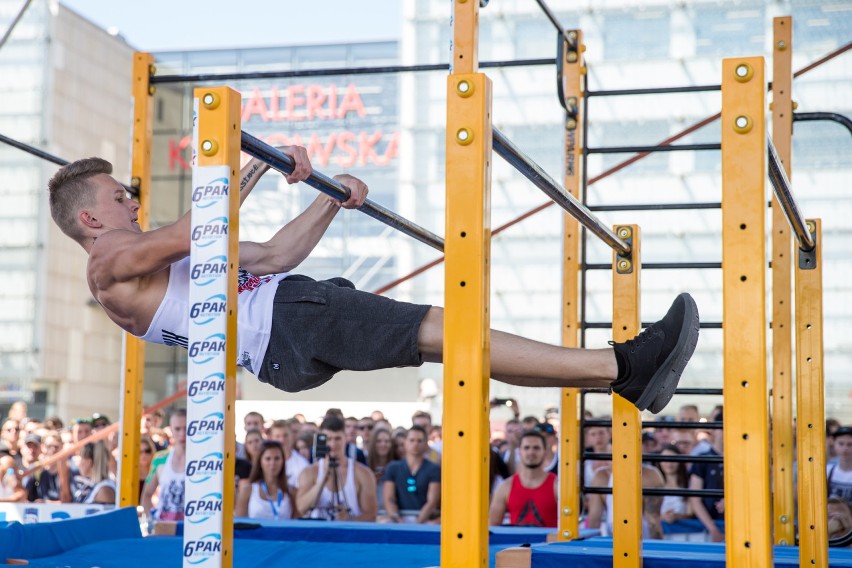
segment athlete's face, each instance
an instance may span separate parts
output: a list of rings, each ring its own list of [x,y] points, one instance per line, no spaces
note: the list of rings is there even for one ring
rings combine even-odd
[[[89,182],[95,191],[95,206],[89,210],[90,217],[106,229],[121,229],[136,232],[142,232],[137,220],[140,205],[131,199],[123,186],[110,176],[106,174],[99,174],[92,177]]]
[[[542,442],[538,437],[532,436],[522,438],[519,451],[522,464],[529,469],[537,469],[542,466],[544,458],[544,446]]]

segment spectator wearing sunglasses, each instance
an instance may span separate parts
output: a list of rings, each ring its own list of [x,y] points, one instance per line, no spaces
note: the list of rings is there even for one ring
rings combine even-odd
[[[153,457],[157,450],[156,445],[150,436],[146,435],[142,435],[140,442],[139,474],[138,492],[139,502],[141,502],[142,492],[145,481],[150,473]]]
[[[68,467],[67,463],[55,462],[37,471],[22,480],[22,484],[26,491],[28,502],[71,502],[71,495],[69,487],[69,471],[60,471],[60,467]],[[38,439],[40,446],[38,457],[50,458],[63,449],[59,435],[53,431],[40,438],[32,433],[28,439],[34,441]]]
[[[383,493],[385,509],[389,520],[396,523],[431,523],[438,522],[440,517],[439,507],[441,490],[440,475],[440,466],[426,459],[425,455],[429,448],[427,444],[428,436],[423,428],[415,425],[408,430],[405,441],[406,458],[390,463],[385,471],[383,479],[384,484]]]

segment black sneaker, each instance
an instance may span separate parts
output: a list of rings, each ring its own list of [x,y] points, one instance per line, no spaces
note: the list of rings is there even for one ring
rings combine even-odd
[[[676,298],[666,315],[659,321],[651,325],[634,338],[623,343],[610,342],[619,360],[619,376],[611,385],[612,390],[628,400],[641,410],[648,409],[655,414],[661,411],[672,398],[682,374],[697,345],[699,330],[699,316],[695,301],[689,294],[683,293]]]

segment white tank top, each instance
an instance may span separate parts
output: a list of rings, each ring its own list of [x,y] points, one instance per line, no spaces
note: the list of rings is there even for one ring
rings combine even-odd
[[[283,520],[292,518],[292,506],[289,496],[279,489],[278,494],[272,501],[263,497],[261,493],[261,485],[263,481],[252,482],[248,506],[248,517],[252,518],[265,519]]]
[[[267,349],[272,325],[272,306],[278,282],[287,277],[286,273],[272,275],[259,278],[240,268],[238,280],[237,364],[256,374],[259,370]],[[166,293],[147,331],[141,338],[146,341],[173,346],[188,347],[188,330],[190,309],[189,302],[190,260],[187,256],[171,265]],[[212,298],[206,302],[197,309],[214,311],[219,309],[221,298]]]
[[[354,473],[355,461],[349,458],[346,477],[342,489],[338,492],[337,501],[340,504],[345,503],[349,508],[349,514],[350,518],[361,515],[362,512],[359,505]],[[311,513],[310,518],[319,519],[331,519],[329,512],[332,506],[332,491],[326,486],[323,487],[320,497]],[[318,475],[322,479],[325,475],[326,460],[319,461],[319,468]]]
[[[173,459],[174,451],[169,451],[166,461],[160,468],[158,472],[159,498],[158,503],[158,518],[161,520],[183,520],[184,516],[185,484],[185,470],[175,471],[173,467]]]

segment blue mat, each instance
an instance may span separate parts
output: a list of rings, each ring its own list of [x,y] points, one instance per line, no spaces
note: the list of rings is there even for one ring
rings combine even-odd
[[[568,565],[574,568],[610,568],[612,564],[612,538],[597,537],[580,541],[532,546],[532,568],[561,568]],[[725,568],[725,545],[721,543],[685,543],[666,541],[644,541],[643,546],[643,568],[681,568],[688,565],[693,568]],[[774,549],[774,566],[779,567],[792,567],[799,566],[798,547],[778,547]],[[832,568],[852,568],[852,549],[829,549],[829,561]]]
[[[263,521],[262,526],[256,519],[244,518],[235,518],[234,539],[351,543],[400,544],[440,544],[440,526],[434,525],[359,523],[357,522],[328,522],[311,520]],[[543,543],[555,529],[544,529],[532,527],[489,527],[489,544],[508,546],[523,544]],[[183,536],[183,523],[176,523],[176,536]]]
[[[279,542],[239,539],[234,541],[234,568],[291,568],[295,567],[326,568],[374,568],[382,566],[388,568],[420,568],[440,565],[440,554],[438,545],[329,543],[325,545],[314,542],[289,541]],[[29,565],[34,568],[149,568],[153,566],[160,568],[181,568],[183,540],[179,537],[150,537],[143,539],[116,540],[94,543],[54,556],[32,560]],[[495,554],[505,546],[491,546],[490,551],[490,566],[494,566]]]
[[[13,522],[0,529],[0,561],[10,558],[27,559],[59,554],[69,550],[95,542],[106,542],[116,539],[141,538],[141,533],[135,508],[126,508],[77,519],[45,523],[25,524]]]

